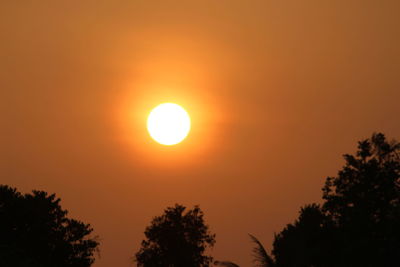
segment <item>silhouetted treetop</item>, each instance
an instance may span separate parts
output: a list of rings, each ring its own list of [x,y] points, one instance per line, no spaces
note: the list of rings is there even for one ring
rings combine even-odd
[[[355,156],[347,154],[345,156],[346,164],[336,177],[328,177],[325,185],[323,189],[324,210],[330,214],[336,222],[340,224],[344,223],[348,220],[357,219],[352,217],[354,216],[363,220],[371,221],[372,223],[387,219],[398,211],[400,199],[400,144],[394,141],[388,142],[383,134],[375,134],[369,139],[359,142],[358,150]]]
[[[149,267],[163,266],[186,267],[198,267],[209,266],[212,261],[212,257],[205,255],[206,248],[214,246],[215,240],[215,235],[210,233],[208,227],[205,223],[203,217],[204,215],[198,206],[185,212],[186,208],[184,206],[176,204],[174,207],[169,207],[165,210],[163,215],[155,217],[145,231],[146,239],[142,241],[142,245],[140,250],[136,255],[136,259],[138,266]]]
[[[252,242],[256,245],[253,249],[253,255],[254,259],[253,261],[255,265],[253,266],[258,267],[270,267],[274,266],[274,262],[260,241],[254,236],[250,234],[249,235],[249,236]]]
[[[4,185],[0,185],[0,266],[24,266],[52,267],[56,266],[65,267],[69,266],[84,267],[90,266],[94,261],[94,254],[99,244],[95,239],[89,237],[93,230],[90,225],[67,217],[68,212],[60,207],[60,199],[53,194],[49,195],[43,191],[34,191],[30,194],[22,194],[15,189]]]
[[[275,236],[273,253],[277,266],[400,266],[400,212],[400,144],[395,141],[388,141],[382,133],[378,133],[369,138],[359,142],[357,151],[354,155],[344,154],[345,164],[336,177],[328,177],[323,188],[323,202],[321,207],[315,204],[302,208],[298,219],[292,224],[287,225],[284,230]]]
[[[216,261],[215,260],[214,265],[218,266],[229,267],[240,267],[240,266],[232,262],[228,261]]]
[[[315,204],[311,204],[301,208],[298,219],[292,224],[288,224],[280,233],[275,235],[272,254],[273,254],[277,266],[324,266],[324,262],[328,259],[326,253],[328,249],[324,240],[329,239],[326,232],[326,225],[327,219],[321,210],[319,205]]]
[[[326,202],[322,205],[324,212],[329,215],[337,231],[343,251],[342,258],[351,260],[351,264],[363,263],[376,266],[391,266],[395,262],[400,265],[398,257],[400,252],[400,144],[395,141],[389,142],[382,133],[373,134],[371,138],[359,142],[357,155],[345,155],[346,164],[339,173],[337,177],[328,177],[323,190],[323,198]],[[363,256],[369,255],[368,260]]]

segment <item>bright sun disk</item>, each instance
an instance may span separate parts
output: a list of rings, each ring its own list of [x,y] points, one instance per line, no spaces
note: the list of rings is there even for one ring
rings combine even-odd
[[[189,132],[190,131],[191,123],[189,115],[182,107],[176,104],[172,103],[163,103],[154,108],[150,113],[148,117],[147,124],[147,128],[150,135],[155,141],[161,144],[171,146],[180,143],[184,139],[185,139]]]

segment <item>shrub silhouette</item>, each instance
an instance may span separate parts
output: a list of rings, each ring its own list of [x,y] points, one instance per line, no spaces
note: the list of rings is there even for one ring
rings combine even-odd
[[[143,240],[140,251],[136,255],[136,261],[138,266],[149,267],[163,266],[186,267],[204,267],[209,266],[212,261],[212,257],[204,255],[206,248],[214,246],[215,240],[215,235],[210,233],[207,226],[204,221],[203,217],[203,213],[197,205],[192,209],[185,212],[186,207],[177,204],[173,207],[168,207],[162,216],[155,217],[145,231],[146,240]]]
[[[32,194],[20,194],[16,189],[4,185],[0,185],[0,266],[15,267],[67,267],[71,266],[78,267],[86,267],[91,265],[94,261],[94,254],[99,244],[95,239],[88,237],[93,230],[90,225],[67,217],[67,211],[62,209],[60,205],[60,200],[54,194],[50,195],[42,191],[33,191]]]

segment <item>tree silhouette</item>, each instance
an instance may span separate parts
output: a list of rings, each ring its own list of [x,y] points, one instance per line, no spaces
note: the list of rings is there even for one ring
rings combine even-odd
[[[400,202],[400,144],[394,141],[389,142],[382,133],[373,134],[371,138],[359,142],[358,149],[355,155],[344,154],[346,164],[339,172],[337,177],[328,177],[323,188],[323,203],[321,207],[315,204],[302,208],[299,218],[292,224],[287,225],[285,229],[275,237],[273,253],[277,266],[400,266]]]
[[[232,262],[228,261],[216,261],[215,260],[214,265],[218,266],[229,267],[240,267],[240,266]]]
[[[336,177],[329,177],[323,189],[323,198],[325,202],[322,210],[331,218],[336,231],[334,235],[339,238],[336,243],[340,253],[338,258],[342,259],[338,264],[347,264],[353,266],[400,266],[400,242],[400,144],[395,141],[389,142],[381,132],[373,135],[370,139],[360,141],[356,155],[345,155],[346,164]]]
[[[204,255],[207,247],[212,247],[215,242],[215,235],[210,233],[208,227],[205,223],[203,217],[203,213],[197,205],[192,209],[184,213],[186,207],[176,204],[175,207],[168,207],[162,216],[155,217],[145,231],[146,240],[142,241],[141,248],[136,255],[136,261],[138,266],[149,267],[163,266],[184,267],[204,267],[209,266],[212,261],[212,257]]]
[[[255,267],[274,267],[275,263],[262,244],[256,237],[250,234],[249,235],[249,236],[252,242],[256,245],[253,249],[253,258],[254,256],[253,262]],[[240,266],[230,261],[216,261],[215,260],[214,265],[218,266],[229,267],[238,267]]]
[[[250,238],[256,246],[253,249],[254,262],[256,267],[270,267],[274,266],[274,262],[273,260],[268,254],[266,250],[260,241],[254,236],[250,234],[249,233]]]
[[[84,267],[90,266],[94,261],[94,254],[99,244],[95,239],[88,237],[93,230],[89,225],[67,217],[67,211],[62,209],[60,205],[60,200],[54,194],[50,195],[42,191],[33,191],[32,194],[21,194],[16,189],[4,185],[0,185],[0,266],[17,267],[55,267],[53,266],[65,267],[69,266]]]
[[[327,219],[321,210],[320,206],[316,204],[311,204],[301,208],[299,218],[292,224],[288,224],[280,233],[275,235],[272,254],[274,255],[276,266],[330,266],[329,264],[325,264],[328,254],[329,235]]]

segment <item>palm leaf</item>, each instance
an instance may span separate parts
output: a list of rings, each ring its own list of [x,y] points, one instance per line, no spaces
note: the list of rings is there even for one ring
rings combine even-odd
[[[270,257],[265,249],[259,240],[254,236],[250,234],[249,235],[251,239],[256,245],[253,249],[254,261],[257,267],[272,267],[274,266],[274,262],[272,258]]]
[[[227,261],[216,261],[215,260],[214,265],[228,267],[240,267],[240,266],[234,263]]]

